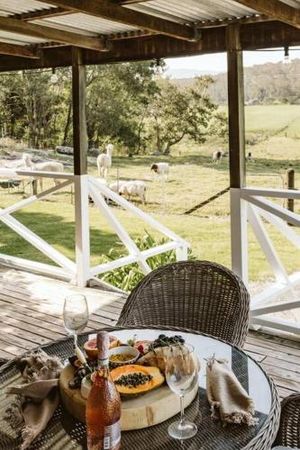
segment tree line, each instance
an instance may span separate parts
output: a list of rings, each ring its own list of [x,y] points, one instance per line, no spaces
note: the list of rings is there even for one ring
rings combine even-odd
[[[139,154],[156,151],[166,154],[170,153],[173,146],[186,137],[198,143],[202,143],[211,135],[226,136],[227,130],[226,116],[218,111],[218,106],[211,98],[209,91],[214,81],[209,77],[197,77],[190,86],[180,86],[163,77],[164,63],[138,62],[88,67],[86,76],[87,94],[86,110],[89,148],[100,148],[110,141],[125,149],[128,154]],[[68,67],[54,71],[48,70],[24,71],[1,74],[0,97],[0,131],[2,137],[10,137],[19,141],[23,141],[31,148],[53,148],[58,145],[72,146],[72,117],[71,72]]]
[[[280,62],[278,63],[268,63],[244,68],[244,75],[245,97],[245,103],[249,105],[258,104],[281,104],[285,103],[292,104],[300,104],[300,59],[294,59],[287,63]],[[213,77],[215,82],[211,84],[209,91],[212,97],[213,101],[219,104],[227,104],[227,73],[222,73]]]

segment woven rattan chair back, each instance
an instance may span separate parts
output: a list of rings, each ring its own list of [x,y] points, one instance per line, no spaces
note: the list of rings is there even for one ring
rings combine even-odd
[[[0,367],[6,363],[8,362],[8,360],[3,358],[0,358]]]
[[[161,267],[148,274],[130,294],[121,313],[118,325],[159,325],[183,327],[206,333],[225,340],[240,347],[244,344],[247,334],[249,318],[249,295],[242,281],[230,270],[218,264],[206,261],[183,261]]]
[[[287,397],[282,401],[281,406],[281,410],[280,425],[276,440],[276,445],[288,446],[294,448],[300,448],[300,393],[296,393]]]

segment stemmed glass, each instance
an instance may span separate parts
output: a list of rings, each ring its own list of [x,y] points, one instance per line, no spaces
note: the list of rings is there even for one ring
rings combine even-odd
[[[73,335],[74,339],[74,348],[78,347],[77,346],[77,334],[83,331],[86,326],[88,322],[89,314],[87,301],[85,296],[80,294],[75,294],[66,297],[64,302],[63,315],[64,325],[69,334]]]
[[[166,368],[165,372],[167,384],[172,391],[180,397],[180,407],[181,413],[180,420],[173,423],[168,427],[168,432],[171,437],[182,440],[193,437],[197,432],[197,426],[186,418],[184,412],[184,396],[195,388],[198,383],[198,363],[197,358],[194,352],[194,347],[188,344],[182,345],[172,345],[167,349],[165,363]]]

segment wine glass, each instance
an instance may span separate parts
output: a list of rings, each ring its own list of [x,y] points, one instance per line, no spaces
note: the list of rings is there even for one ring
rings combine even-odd
[[[69,334],[73,335],[74,339],[74,347],[77,348],[77,334],[83,331],[86,326],[88,322],[89,314],[87,301],[85,296],[80,294],[75,294],[66,297],[64,302],[63,315],[64,325]]]
[[[194,347],[188,344],[182,345],[173,345],[169,347],[166,353],[165,366],[166,368],[165,373],[167,384],[172,391],[180,397],[180,409],[181,413],[180,420],[173,423],[168,427],[168,432],[171,437],[182,440],[193,437],[197,432],[197,426],[186,418],[184,412],[184,396],[195,388],[198,383],[198,363],[197,358],[194,352]]]

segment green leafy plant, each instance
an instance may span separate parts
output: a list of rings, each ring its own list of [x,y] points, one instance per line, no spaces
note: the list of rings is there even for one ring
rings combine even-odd
[[[139,267],[137,263],[134,263],[106,273],[102,278],[102,280],[127,292],[130,292],[143,278],[145,276]],[[173,250],[151,257],[147,261],[151,269],[153,270],[159,267],[176,261],[176,252]],[[136,239],[136,244],[140,250],[146,250],[156,246],[161,245],[167,242],[167,239],[163,238],[158,240],[146,231],[146,233],[143,237]],[[105,262],[111,261],[121,256],[116,246],[110,250],[108,256],[105,258]],[[189,250],[189,259],[195,259],[192,255]]]

